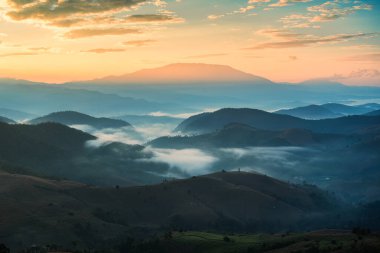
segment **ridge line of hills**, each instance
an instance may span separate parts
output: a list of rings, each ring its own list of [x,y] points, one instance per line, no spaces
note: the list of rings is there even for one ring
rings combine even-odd
[[[135,227],[148,228],[158,232],[162,227],[189,229],[201,229],[210,228],[237,231],[245,230],[250,231],[273,231],[290,226],[296,229],[306,220],[311,220],[313,216],[337,211],[341,207],[334,197],[315,187],[306,185],[291,185],[263,175],[243,172],[230,172],[226,173],[218,173],[181,180],[176,180],[155,185],[123,188],[107,188],[91,187],[68,181],[54,181],[28,176],[0,173],[0,200],[2,204],[0,214],[7,213],[7,219],[3,220],[0,232],[2,239],[13,246],[26,247],[32,244],[45,245],[53,242],[60,245],[70,245],[75,239],[79,244],[95,247],[109,238],[116,237]],[[310,223],[310,227],[319,227],[318,223]],[[23,184],[23,193],[17,190]],[[10,194],[18,198],[5,197]],[[276,226],[271,220],[277,220]],[[12,225],[18,220],[17,225]]]
[[[185,133],[205,133],[215,131],[221,129],[226,125],[232,123],[242,123],[256,128],[270,130],[282,130],[294,128],[305,129],[320,133],[353,133],[361,129],[375,126],[380,124],[380,116],[368,116],[362,115],[346,116],[338,118],[315,120],[308,120],[286,115],[266,112],[261,110],[246,108],[224,108],[214,112],[198,114],[187,119],[177,126],[175,131]]]
[[[60,123],[66,125],[88,125],[97,129],[110,128],[132,127],[132,125],[127,122],[123,120],[107,118],[103,117],[99,118],[93,117],[86,114],[81,113],[74,111],[63,111],[61,112],[57,112],[53,113],[37,118],[28,121],[29,124],[38,124],[42,123],[53,122]]]
[[[305,119],[314,119],[316,120],[321,119],[334,118],[351,115],[367,115],[373,111],[380,110],[380,104],[370,103],[353,106],[335,103],[327,103],[320,105],[314,105],[316,104],[301,107],[297,107],[288,109],[284,109],[275,111],[275,113],[288,115],[297,117]]]

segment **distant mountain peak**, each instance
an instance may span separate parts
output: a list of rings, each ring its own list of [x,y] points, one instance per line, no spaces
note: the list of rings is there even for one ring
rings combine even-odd
[[[172,83],[176,82],[187,83],[216,82],[255,82],[260,81],[264,83],[271,83],[271,81],[267,79],[251,74],[238,70],[230,66],[213,64],[195,63],[175,63],[160,67],[140,70],[126,75],[105,77],[105,78],[94,80],[98,82],[133,83]]]

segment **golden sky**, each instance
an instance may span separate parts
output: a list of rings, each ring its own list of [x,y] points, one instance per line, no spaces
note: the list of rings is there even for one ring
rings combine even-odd
[[[61,82],[91,79],[112,75],[121,75],[144,68],[151,68],[173,63],[184,62],[210,63],[225,64],[247,72],[281,82],[295,82],[316,78],[328,78],[349,84],[362,85],[380,85],[380,1],[347,0],[151,0],[0,0],[0,76],[48,82]]]

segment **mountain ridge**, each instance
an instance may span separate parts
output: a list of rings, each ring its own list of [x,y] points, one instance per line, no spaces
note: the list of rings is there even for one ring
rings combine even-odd
[[[133,126],[124,120],[107,118],[102,117],[100,118],[92,117],[92,116],[74,111],[62,111],[60,112],[56,112],[37,118],[28,121],[29,124],[38,124],[42,123],[53,122],[62,124],[70,126],[71,125],[88,125],[97,129],[110,128],[132,127]]]
[[[259,230],[277,231],[289,226],[296,228],[302,226],[302,221],[309,222],[311,227],[319,225],[307,219],[313,215],[332,212],[339,206],[333,197],[316,187],[304,185],[293,185],[261,174],[242,172],[215,173],[188,179],[171,181],[149,186],[118,188],[107,188],[93,187],[69,181],[57,181],[0,172],[0,215],[8,218],[3,220],[0,229],[2,240],[6,245],[27,247],[33,244],[45,245],[54,243],[60,245],[72,245],[73,240],[82,245],[94,246],[101,242],[116,238],[132,228],[149,228],[157,231],[167,228],[200,229],[213,229],[222,231]]]
[[[154,147],[161,148],[175,148],[179,149],[184,148],[203,148],[207,147],[228,148],[264,147],[282,147],[293,146],[304,147],[323,146],[327,145],[336,147],[339,142],[343,142],[340,146],[350,143],[349,137],[333,134],[323,134],[313,133],[312,131],[303,129],[288,129],[281,131],[274,131],[258,129],[244,124],[232,123],[227,125],[222,129],[215,132],[192,136],[164,136],[151,141],[148,144]]]
[[[6,117],[0,116],[0,122],[10,124],[12,124],[17,123],[15,121]]]
[[[376,116],[347,116],[333,119],[311,120],[307,120],[287,115],[271,113],[257,109],[243,108],[224,108],[211,113],[204,113],[193,116],[180,123],[174,131],[186,133],[206,133],[221,129],[226,125],[230,123],[243,123],[260,129],[273,130],[283,130],[291,128],[297,128],[306,129],[321,133],[341,133],[343,134],[352,133],[361,129],[362,128],[367,128],[371,126],[375,126],[380,124],[380,117]]]
[[[131,73],[118,76],[110,76],[98,79],[87,81],[85,82],[96,82],[100,83],[104,82],[123,83],[178,83],[198,83],[207,82],[211,83],[216,82],[220,83],[227,82],[261,82],[265,84],[272,84],[272,82],[268,79],[244,72],[227,65],[196,63],[175,63],[159,67],[139,70]]]
[[[322,106],[316,105],[308,105],[308,106],[292,108],[290,109],[284,109],[276,111],[274,112],[278,114],[283,114],[301,118],[308,119],[317,119],[332,118],[336,118],[344,115],[343,114],[337,113],[336,113]]]

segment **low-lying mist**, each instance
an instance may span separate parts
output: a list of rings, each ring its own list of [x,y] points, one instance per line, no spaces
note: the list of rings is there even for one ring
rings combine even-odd
[[[86,144],[91,147],[97,147],[114,142],[120,142],[125,144],[134,145],[141,145],[149,141],[164,135],[170,135],[175,126],[170,124],[152,124],[148,125],[140,125],[133,127],[114,128],[98,129],[92,127],[87,125],[71,125],[70,127],[86,132],[98,138],[97,139],[89,142]]]
[[[97,155],[97,163],[104,160],[104,166],[116,167],[118,169],[110,171],[112,177],[129,177],[130,173],[147,173],[156,177],[155,181],[170,178],[181,178],[202,175],[223,170],[227,171],[240,169],[246,171],[253,171],[294,183],[308,183],[315,184],[325,189],[335,192],[343,198],[355,201],[364,199],[369,200],[379,198],[380,188],[375,180],[376,176],[367,178],[362,171],[373,170],[373,164],[379,164],[378,157],[362,152],[356,152],[354,155],[348,151],[326,149],[315,147],[260,147],[228,148],[206,147],[176,149],[170,148],[157,148],[146,145],[149,141],[158,137],[171,135],[174,126],[170,124],[154,124],[114,129],[106,129],[100,130],[81,125],[71,126],[89,133],[97,137],[97,139],[86,142],[87,147],[96,150],[115,142],[127,145],[139,145],[142,149],[133,151],[135,155],[131,156],[128,149],[118,149],[118,159],[102,155],[100,159]],[[348,190],[354,187],[361,186],[354,192]],[[367,161],[365,164],[359,161]]]

